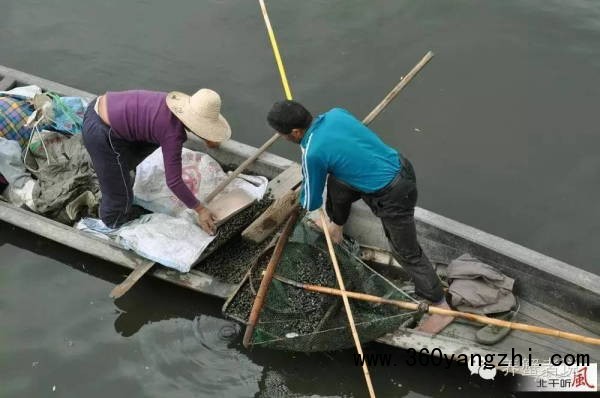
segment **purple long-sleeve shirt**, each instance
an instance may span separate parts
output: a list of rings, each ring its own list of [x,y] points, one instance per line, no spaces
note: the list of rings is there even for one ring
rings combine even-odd
[[[120,138],[129,141],[151,142],[160,145],[163,154],[166,180],[168,186],[177,197],[189,208],[195,208],[200,202],[185,184],[182,178],[182,147],[187,138],[183,123],[167,108],[166,99],[167,93],[141,90],[132,90],[119,92],[107,92],[106,99],[108,116],[112,129]]]

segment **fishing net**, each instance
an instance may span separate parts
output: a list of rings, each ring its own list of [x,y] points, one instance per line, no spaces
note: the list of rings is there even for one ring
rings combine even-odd
[[[271,348],[304,352],[329,351],[353,347],[354,343],[341,297],[307,291],[275,278],[271,282],[253,337],[253,345]],[[306,218],[297,223],[275,271],[276,276],[287,278],[297,282],[338,288],[334,271],[324,235],[314,227],[311,221]],[[336,245],[335,251],[345,285],[346,290],[365,293],[389,299],[416,301],[412,296],[399,288],[392,282],[360,260],[357,245],[345,240],[341,245]],[[403,310],[395,306],[367,302],[350,299],[350,304],[359,336],[362,342],[371,341],[412,321],[416,312]],[[274,249],[271,244],[255,261],[235,293],[224,305],[224,314],[246,324],[263,273]]]

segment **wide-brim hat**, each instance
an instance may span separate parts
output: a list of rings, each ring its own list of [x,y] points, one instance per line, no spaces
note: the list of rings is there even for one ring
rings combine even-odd
[[[221,142],[231,138],[231,129],[227,121],[220,113],[221,101],[219,94],[212,90],[204,88],[199,90],[191,96],[180,92],[175,91],[168,93],[166,100],[167,106],[180,121],[192,132],[203,139],[215,142]]]

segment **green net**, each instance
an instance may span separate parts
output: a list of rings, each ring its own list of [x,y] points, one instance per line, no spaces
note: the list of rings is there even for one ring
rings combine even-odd
[[[328,351],[353,347],[354,343],[341,297],[307,291],[274,278],[271,283],[253,337],[253,345],[279,349],[305,352]],[[305,219],[297,223],[274,274],[297,282],[337,288],[336,277],[329,255],[324,235],[311,225],[311,220]],[[347,241],[334,247],[346,290],[365,293],[389,299],[415,301],[415,299],[359,259],[356,246]],[[350,299],[350,304],[359,336],[362,342],[371,341],[413,320],[414,312],[403,310],[395,306],[367,302]],[[273,246],[269,246],[256,260],[234,295],[225,305],[224,311],[227,316],[246,323],[265,268],[272,253]]]

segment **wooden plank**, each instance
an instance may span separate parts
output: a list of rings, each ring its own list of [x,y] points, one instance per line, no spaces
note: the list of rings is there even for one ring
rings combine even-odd
[[[139,266],[133,270],[123,282],[118,285],[110,292],[109,297],[115,299],[119,298],[129,291],[134,284],[147,272],[153,267],[155,263],[149,260],[146,263]]]
[[[242,232],[242,237],[245,239],[260,243],[269,236],[281,225],[288,219],[290,213],[298,201],[299,190],[288,190],[287,193],[279,198],[273,203],[249,226]]]
[[[259,217],[242,232],[242,237],[255,242],[260,243],[275,231],[288,217],[297,201],[299,192],[299,186],[302,181],[302,174],[300,164],[294,164],[272,180],[271,193],[275,200]]]
[[[275,199],[277,199],[284,195],[294,188],[302,182],[302,176],[301,167],[298,163],[294,163],[294,164],[286,169],[277,176],[272,179],[269,184],[268,189],[270,190],[271,196]]]

